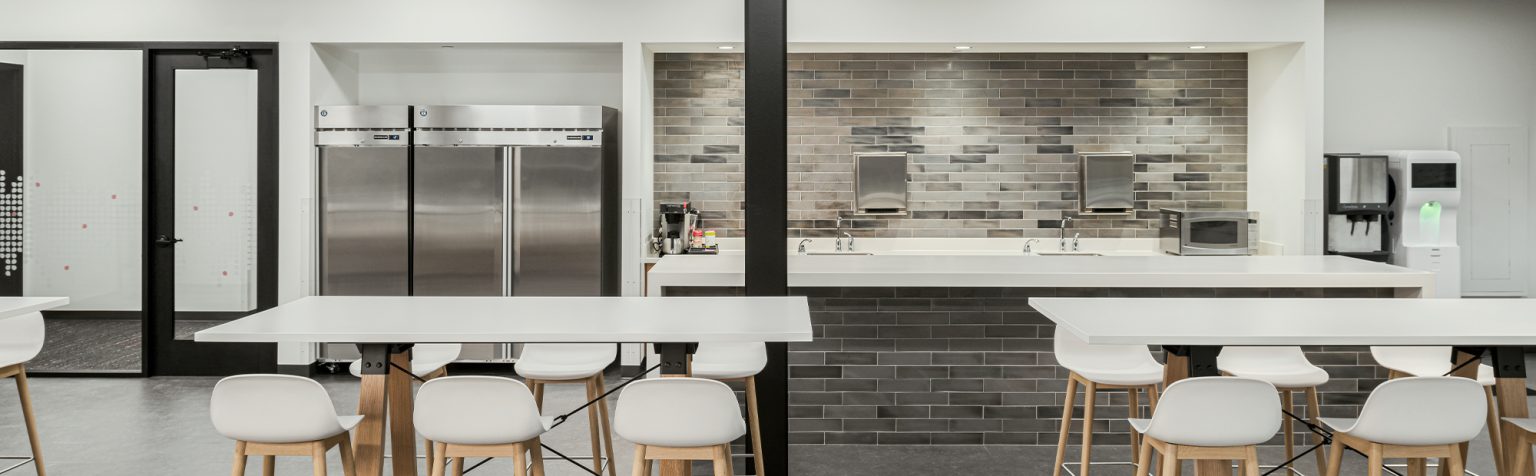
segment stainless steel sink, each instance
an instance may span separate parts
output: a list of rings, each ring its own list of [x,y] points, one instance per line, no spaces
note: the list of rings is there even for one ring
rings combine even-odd
[[[1041,252],[1034,252],[1033,254],[1040,256],[1104,256],[1103,254],[1091,252],[1056,252],[1045,251]]]
[[[803,255],[822,256],[868,256],[875,254],[871,252],[808,252]]]

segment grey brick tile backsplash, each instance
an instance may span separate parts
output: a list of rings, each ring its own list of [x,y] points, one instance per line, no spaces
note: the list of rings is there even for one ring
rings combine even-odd
[[[1247,58],[1243,53],[1113,54],[1089,53],[923,54],[873,53],[810,53],[789,55],[789,232],[792,237],[831,236],[835,218],[853,207],[853,153],[903,151],[910,153],[910,214],[905,217],[859,217],[852,221],[852,234],[864,237],[1049,237],[1064,217],[1075,215],[1077,152],[1130,151],[1138,154],[1136,212],[1125,219],[1085,220],[1075,224],[1084,237],[1155,237],[1158,207],[1246,208]],[[703,225],[729,237],[742,234],[742,150],[743,63],[740,53],[669,53],[657,55],[655,66],[655,197],[658,202],[690,200],[702,211]]]
[[[1188,296],[1243,297],[1392,297],[1389,289],[1104,289],[1058,288],[796,288],[790,294],[809,296],[815,341],[789,345],[791,437],[796,444],[930,444],[1055,445],[1062,413],[1067,371],[1057,365],[1052,350],[1053,324],[1029,307],[1028,297],[1074,296],[1161,297]],[[1353,417],[1368,394],[1388,376],[1363,347],[1306,347],[1309,360],[1328,371],[1332,380],[1320,388],[1324,416]],[[1125,392],[1101,392],[1095,412],[1096,444],[1127,444]],[[730,295],[742,293],[740,288],[670,288],[667,295]],[[1298,412],[1303,399],[1297,394]]]

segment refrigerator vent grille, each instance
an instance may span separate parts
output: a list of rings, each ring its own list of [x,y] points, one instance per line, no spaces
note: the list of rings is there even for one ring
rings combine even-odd
[[[560,131],[601,132],[602,128],[446,128],[437,128],[425,127],[423,128],[417,128],[418,131],[428,131],[435,132],[440,131],[444,132],[459,131]]]

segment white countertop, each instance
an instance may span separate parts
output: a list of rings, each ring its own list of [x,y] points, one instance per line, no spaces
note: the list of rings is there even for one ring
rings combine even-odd
[[[1103,288],[1303,288],[1365,287],[1378,288],[1427,288],[1433,285],[1433,273],[1338,256],[1185,257],[1164,255],[1142,256],[952,256],[877,255],[857,256],[797,255],[788,257],[788,285],[792,287],[1080,287]],[[648,274],[650,295],[658,295],[662,287],[727,287],[744,285],[744,255],[683,256],[664,256]]]
[[[1029,305],[1089,344],[1174,345],[1220,346],[1233,345],[1285,346],[1302,345],[1532,346],[1536,341],[1536,300],[1524,299],[1245,299],[1209,298],[1032,298]]]
[[[807,302],[804,297],[682,297],[660,298],[628,297],[346,297],[307,297],[194,334],[196,342],[436,343],[573,342],[659,343],[742,342],[810,342],[812,335]]]
[[[69,304],[69,298],[65,297],[0,297],[0,319],[18,316],[55,308]]]

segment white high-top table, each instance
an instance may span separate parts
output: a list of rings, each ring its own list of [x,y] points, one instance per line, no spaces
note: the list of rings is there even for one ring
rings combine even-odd
[[[194,334],[197,342],[274,343],[287,342],[351,343],[359,345],[364,363],[358,412],[365,417],[355,436],[358,475],[377,476],[383,474],[384,416],[388,412],[392,437],[393,475],[416,475],[415,436],[410,375],[400,369],[410,369],[410,347],[420,343],[653,343],[661,357],[662,375],[686,375],[687,357],[699,343],[804,342],[813,338],[806,298],[802,297],[307,297]],[[663,466],[663,474],[686,474],[686,465]]]
[[[1090,344],[1160,345],[1168,351],[1165,384],[1189,377],[1218,375],[1217,358],[1222,346],[1450,346],[1457,349],[1458,375],[1475,378],[1480,354],[1491,349],[1500,417],[1527,418],[1526,378],[1523,346],[1536,346],[1536,300],[1520,299],[1241,299],[1219,298],[1032,298],[1029,304],[1055,323]],[[1513,436],[1519,430],[1506,423],[1502,426],[1507,458],[1529,448],[1516,448]],[[1200,465],[1201,474],[1229,474],[1231,468],[1218,463]],[[1531,476],[1530,464],[1508,471],[1512,476]],[[1514,467],[1510,460],[1503,467]]]

